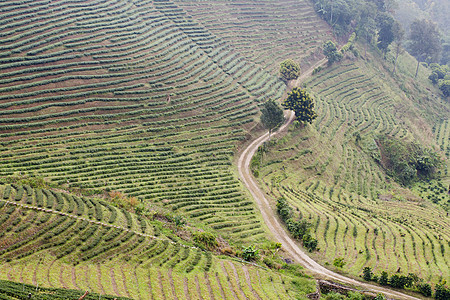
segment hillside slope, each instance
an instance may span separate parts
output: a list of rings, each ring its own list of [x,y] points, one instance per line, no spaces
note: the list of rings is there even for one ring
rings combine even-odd
[[[238,182],[229,169],[235,144],[244,138],[247,130],[253,126],[257,101],[284,93],[284,83],[230,50],[228,45],[187,16],[182,9],[167,1],[63,1],[25,1],[19,4],[14,1],[1,2],[2,18],[0,25],[2,44],[0,48],[1,73],[0,78],[0,176],[10,175],[16,172],[35,172],[61,185],[90,189],[94,193],[106,188],[120,191],[147,201],[160,202],[216,229],[237,240],[263,238],[264,232],[253,205],[245,196]]]
[[[332,34],[328,25],[318,17],[310,1],[294,1],[290,0],[270,1],[230,1],[216,0],[208,1],[186,0],[175,0],[174,2],[185,10],[187,14],[191,16],[203,26],[229,44],[237,52],[248,60],[275,75],[278,74],[280,62],[288,58],[298,61],[304,69],[322,57],[321,45],[324,41],[332,38]]]
[[[35,285],[50,288],[64,288],[95,292],[102,295],[108,294],[135,299],[165,299],[169,298],[190,299],[234,299],[238,294],[250,299],[276,299],[277,295],[284,297],[304,295],[314,291],[314,281],[304,278],[295,278],[288,274],[282,274],[263,268],[241,263],[235,260],[220,258],[210,252],[202,250],[172,234],[167,236],[167,223],[133,214],[110,205],[102,200],[76,196],[68,193],[44,189],[33,189],[28,186],[14,185],[0,185],[0,279]]]
[[[261,181],[267,193],[275,198],[283,196],[296,208],[300,217],[306,218],[313,224],[312,230],[319,241],[320,251],[313,256],[325,264],[333,264],[334,259],[345,258],[346,264],[342,270],[359,277],[364,267],[371,267],[377,275],[383,271],[393,274],[397,272],[405,274],[414,273],[426,280],[437,283],[443,278],[449,278],[449,262],[450,220],[446,212],[449,199],[444,184],[448,179],[446,160],[438,181],[406,188],[396,183],[383,166],[377,141],[380,137],[389,136],[399,140],[416,142],[439,151],[444,158],[448,138],[447,119],[450,114],[448,105],[426,81],[426,74],[421,74],[419,81],[413,80],[414,71],[411,57],[405,54],[400,59],[401,74],[393,76],[389,71],[392,66],[373,53],[366,59],[351,57],[336,65],[322,70],[305,82],[305,86],[315,97],[319,117],[309,126],[302,128],[293,128],[287,136],[272,142],[263,156],[258,157],[262,162],[259,171]],[[437,145],[433,131],[440,132]]]

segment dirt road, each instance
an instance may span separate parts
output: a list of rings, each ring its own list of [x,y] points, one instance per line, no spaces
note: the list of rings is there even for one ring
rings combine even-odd
[[[252,141],[243,151],[239,157],[238,162],[238,167],[239,175],[242,181],[249,190],[253,197],[259,209],[266,224],[273,235],[276,241],[281,243],[283,248],[291,255],[293,259],[308,269],[320,275],[329,279],[358,286],[366,290],[372,291],[376,293],[382,293],[390,298],[401,299],[419,299],[414,297],[395,291],[359,281],[342,275],[329,270],[319,264],[308,256],[287,233],[276,217],[264,193],[259,187],[250,170],[250,163],[251,159],[257,150],[263,143],[269,139],[269,135],[267,131],[266,133]],[[285,112],[285,116],[287,120],[273,136],[284,132],[293,121],[295,116],[293,111]],[[313,68],[318,66],[325,61],[323,60],[317,63],[306,72],[296,82],[297,87],[301,81],[312,72]]]

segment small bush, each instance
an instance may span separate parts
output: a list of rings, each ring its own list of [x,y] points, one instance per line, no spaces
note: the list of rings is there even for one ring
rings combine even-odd
[[[432,293],[432,289],[430,285],[430,284],[427,283],[417,284],[417,289],[419,293],[426,297],[431,297]]]
[[[450,299],[450,288],[449,288],[445,286],[445,282],[444,280],[441,284],[437,284],[435,288],[435,299],[440,300],[446,300]]]
[[[256,246],[251,246],[253,245],[247,247],[243,247],[242,254],[241,254],[243,259],[247,261],[255,260],[258,258],[259,250],[254,247]]]
[[[196,244],[201,248],[205,249],[212,250],[218,246],[218,243],[215,236],[211,233],[207,232],[195,232],[193,235],[193,239]]]
[[[343,268],[343,266],[347,263],[343,260],[345,259],[341,257],[337,258],[335,258],[333,262],[333,265],[338,268]]]

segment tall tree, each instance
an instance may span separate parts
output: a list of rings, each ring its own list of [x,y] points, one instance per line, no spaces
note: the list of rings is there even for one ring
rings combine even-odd
[[[334,28],[335,32],[339,35],[345,34],[349,31],[353,19],[355,14],[356,8],[359,4],[359,2],[354,0],[313,0],[315,8],[318,14]]]
[[[313,100],[310,96],[305,89],[300,89],[295,86],[289,94],[287,98],[282,104],[283,107],[290,110],[293,110],[295,114],[296,120],[302,123],[311,123],[318,116],[314,110],[314,104]]]
[[[270,100],[266,102],[261,110],[262,114],[261,117],[261,121],[265,128],[269,129],[269,136],[274,129],[278,127],[284,122],[284,118],[283,111],[274,100]]]
[[[440,35],[437,28],[436,24],[430,21],[424,19],[420,20],[415,20],[410,27],[410,33],[409,38],[410,42],[409,47],[409,51],[417,60],[417,66],[416,70],[415,77],[417,77],[420,62],[423,61],[428,60],[431,62],[437,61],[438,58],[441,51]]]
[[[379,49],[382,51],[385,56],[388,50],[389,45],[394,41],[394,27],[395,21],[393,17],[388,13],[380,13],[377,18],[378,36],[378,40],[377,44]]]
[[[368,2],[363,2],[363,3],[359,12],[358,21],[358,25],[357,30],[358,36],[362,37],[367,41],[364,44],[364,56],[367,57],[367,44],[371,44],[376,34],[376,24],[375,20],[377,12],[377,8],[374,3]]]
[[[329,40],[323,44],[322,47],[324,55],[327,57],[329,66],[338,61],[342,59],[343,55],[338,50],[336,46],[333,41]]]
[[[395,73],[398,59],[398,57],[402,49],[402,42],[404,38],[404,31],[400,24],[397,22],[395,22],[393,27],[394,39],[394,45],[396,54],[395,55],[395,59],[394,64],[393,73]]]

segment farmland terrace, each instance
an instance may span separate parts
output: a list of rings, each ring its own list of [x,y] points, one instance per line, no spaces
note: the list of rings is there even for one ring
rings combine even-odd
[[[411,65],[411,58],[406,54],[400,57],[400,67],[406,75],[393,78],[384,63],[370,54],[365,60],[349,57],[340,63],[316,73],[304,83],[316,100],[318,117],[311,125],[304,128],[292,128],[287,135],[272,142],[265,153],[259,171],[261,184],[272,198],[284,197],[295,209],[301,217],[308,219],[319,242],[320,251],[312,256],[324,264],[333,264],[334,259],[345,258],[346,264],[342,269],[356,276],[360,275],[365,267],[370,267],[377,275],[386,270],[389,274],[400,273],[413,273],[430,282],[440,282],[442,278],[449,278],[450,224],[446,211],[449,201],[445,183],[448,179],[448,165],[443,167],[437,179],[408,186],[399,186],[380,164],[380,152],[377,142],[378,136],[390,136],[400,140],[416,141],[439,150],[442,157],[448,156],[448,106],[439,99],[429,94],[426,88],[410,85],[414,70],[406,70]],[[415,96],[413,89],[422,89],[422,96]],[[401,83],[405,92],[400,89]]]
[[[17,289],[17,283],[29,284],[27,290],[39,286],[93,291],[98,294],[137,299],[288,299],[315,291],[312,280],[246,264],[197,248],[193,242],[174,234],[163,223],[112,205],[107,200],[89,197],[115,191],[137,198],[145,207],[184,217],[191,229],[212,232],[235,250],[243,245],[268,243],[269,232],[255,204],[243,187],[232,164],[245,143],[263,130],[258,124],[259,106],[268,99],[279,99],[286,93],[286,85],[277,77],[280,61],[290,58],[300,62],[303,70],[310,69],[323,59],[320,47],[324,41],[332,39],[330,28],[318,18],[308,0],[208,1],[182,0],[4,0],[0,5],[0,179],[0,232],[0,291]],[[442,155],[449,155],[450,129],[447,104],[438,101],[429,88],[413,82],[410,67],[416,65],[406,54],[401,54],[398,70],[409,75],[393,77],[387,66],[373,53],[363,59],[349,55],[340,64],[317,71],[303,83],[316,100],[318,119],[310,126],[290,129],[287,136],[270,142],[259,172],[261,185],[274,201],[280,195],[313,225],[310,232],[318,239],[320,251],[311,256],[326,265],[343,256],[347,263],[343,271],[357,277],[366,266],[377,272],[415,273],[433,284],[449,276],[450,224],[442,207],[448,198],[440,198],[441,182],[416,186],[414,191],[397,186],[373,157],[377,151],[376,135],[388,135],[400,140],[416,140],[441,150]],[[43,177],[53,188],[38,188],[6,181],[7,176],[29,176]],[[438,190],[435,203],[422,199]],[[81,191],[85,195],[68,193],[69,189]]]
[[[82,190],[86,194],[100,194],[106,190],[123,192],[128,197],[137,197],[141,202],[185,218],[190,225],[204,228],[219,235],[232,245],[247,245],[266,241],[267,231],[253,202],[244,190],[231,166],[234,155],[256,124],[258,105],[269,98],[279,99],[285,91],[285,85],[277,76],[276,67],[282,56],[290,54],[296,59],[310,54],[310,61],[317,59],[320,42],[311,42],[307,48],[289,38],[278,37],[277,31],[291,22],[290,27],[298,30],[306,19],[289,19],[286,6],[278,5],[266,13],[272,16],[285,16],[282,27],[271,28],[270,39],[246,41],[256,50],[264,45],[264,55],[257,59],[243,49],[245,36],[230,40],[230,33],[237,28],[230,27],[223,35],[185,6],[190,4],[167,1],[105,0],[83,1],[76,0],[46,1],[1,1],[0,40],[0,177],[36,175],[44,178],[59,189],[37,189],[21,183],[0,185],[0,295],[42,287],[40,294],[81,295],[80,291],[64,293],[56,288],[89,290],[96,294],[138,299],[283,299],[314,292],[313,280],[296,278],[218,257],[172,235],[168,235],[165,225],[111,205],[106,201],[68,193],[62,190]],[[295,8],[318,24],[323,38],[329,33],[304,0]],[[262,28],[268,26],[268,18],[262,24],[245,18],[237,25]],[[275,44],[281,52],[275,58],[268,49]],[[307,36],[311,26],[302,30]]]
[[[275,299],[277,294],[281,297],[291,297],[299,293],[304,295],[314,291],[314,281],[306,278],[294,278],[270,270],[228,259],[219,258],[211,252],[200,249],[175,236],[168,237],[163,232],[165,225],[156,220],[151,220],[110,205],[104,201],[46,189],[33,189],[28,185],[0,185],[0,261],[1,265],[0,280],[0,296],[10,290],[13,296],[19,294],[24,286],[15,287],[12,282],[27,284],[27,289],[35,290],[33,294],[41,287],[40,294],[55,294],[54,288],[61,288],[94,292],[100,295],[112,294],[121,297],[140,299],[232,299],[237,296],[253,299]],[[80,291],[73,291],[74,295],[83,295]],[[30,289],[29,284],[38,286]]]
[[[231,41],[225,36],[217,36],[214,30],[198,22],[175,3],[168,1],[31,1],[2,1],[1,6],[0,34],[2,41],[0,48],[0,177],[15,173],[35,172],[58,184],[96,191],[107,187],[147,201],[159,203],[222,232],[226,237],[241,240],[262,238],[264,231],[253,204],[243,192],[240,184],[229,168],[237,145],[255,125],[254,119],[258,111],[257,104],[268,98],[280,98],[286,87],[272,72],[280,57],[294,51],[298,43],[283,39],[272,41],[287,50],[270,62],[248,59],[251,55],[238,47],[244,37]],[[288,7],[278,5],[267,12],[272,15],[285,14]],[[311,7],[301,4],[297,9],[306,9],[306,15],[312,15]],[[293,21],[290,27],[298,29],[303,19]],[[319,41],[310,45],[307,49],[318,50]],[[267,63],[272,66],[268,71],[263,70]],[[249,19],[248,26],[255,26]]]

